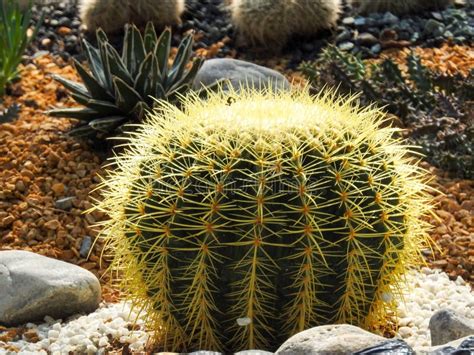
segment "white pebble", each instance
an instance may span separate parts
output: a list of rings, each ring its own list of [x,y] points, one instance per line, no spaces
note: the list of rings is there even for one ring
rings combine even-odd
[[[106,337],[102,337],[101,339],[100,337],[99,344],[98,342],[99,347],[105,347],[109,345],[108,339]]]

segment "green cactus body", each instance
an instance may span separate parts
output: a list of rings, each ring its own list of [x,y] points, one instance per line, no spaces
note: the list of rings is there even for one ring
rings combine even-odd
[[[412,13],[434,9],[443,8],[453,3],[453,0],[400,0],[396,1],[378,0],[355,0],[351,1],[358,7],[359,12],[363,13],[384,12],[389,11],[395,14],[401,14]]]
[[[419,248],[426,240],[425,224],[418,219],[429,207],[422,171],[409,161],[407,147],[393,137],[394,128],[378,128],[384,116],[377,109],[356,107],[353,99],[337,100],[330,94],[313,97],[306,93],[258,93],[244,90],[240,93],[215,93],[206,101],[196,98],[186,98],[181,111],[165,103],[131,139],[128,151],[116,159],[117,167],[103,183],[103,200],[95,207],[111,216],[101,232],[114,256],[114,267],[122,273],[122,287],[147,317],[149,328],[157,330],[155,339],[158,348],[169,351],[190,351],[198,349],[233,351],[255,348],[273,350],[290,335],[316,325],[332,323],[349,323],[373,329],[386,323],[400,296],[404,271],[419,260]]]

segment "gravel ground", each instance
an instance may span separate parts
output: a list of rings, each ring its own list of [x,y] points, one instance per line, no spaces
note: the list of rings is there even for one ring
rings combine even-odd
[[[10,328],[0,336],[0,354],[9,354],[15,352],[26,354],[30,352],[41,354],[51,353],[55,354],[71,352],[76,353],[109,353],[114,349],[113,353],[138,353],[144,351],[149,336],[140,317],[135,323],[136,313],[130,310],[130,304],[126,302],[111,304],[102,304],[98,310],[86,316],[76,316],[64,321],[45,317],[45,323],[39,324],[28,323],[24,328]],[[468,318],[474,318],[474,294],[469,286],[460,278],[455,281],[450,281],[447,275],[441,272],[425,268],[418,272],[410,272],[407,278],[409,287],[405,296],[405,304],[399,306],[399,321],[401,326],[398,331],[397,336],[405,340],[411,347],[420,350],[430,345],[430,336],[428,325],[431,315],[441,308],[449,308]]]
[[[51,79],[50,73],[58,73],[70,79],[78,79],[72,67],[59,61],[57,65],[50,57],[46,56],[35,60],[24,69],[21,81],[13,86],[3,104],[6,108],[13,103],[21,105],[19,118],[13,122],[0,124],[0,249],[23,249],[77,264],[89,270],[99,277],[103,276],[106,263],[100,266],[101,243],[96,244],[92,251],[90,258],[86,259],[92,240],[96,234],[91,226],[104,217],[99,213],[83,215],[84,211],[91,207],[91,191],[99,181],[97,175],[103,160],[85,144],[63,135],[71,126],[71,120],[49,118],[43,112],[54,104],[69,105],[73,102],[66,98],[64,90]],[[104,294],[106,298],[113,295],[104,281]]]

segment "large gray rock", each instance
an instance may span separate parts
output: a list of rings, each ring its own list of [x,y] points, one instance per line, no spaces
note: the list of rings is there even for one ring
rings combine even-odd
[[[474,320],[463,317],[448,309],[442,309],[433,314],[430,320],[429,325],[431,336],[431,342],[432,346],[441,345],[469,335],[474,335]]]
[[[78,313],[85,313],[93,311],[98,307],[101,296],[101,290],[99,281],[92,273],[78,266],[61,261],[25,251],[0,251],[0,324],[15,325],[43,319],[47,315],[57,319],[62,318]]]
[[[386,338],[376,335],[355,326],[343,324],[341,325],[332,325],[320,326],[309,329],[299,333],[290,338],[284,343],[280,347],[275,354],[278,355],[290,355],[294,354],[303,355],[345,355],[385,342]]]
[[[193,83],[193,89],[199,89],[205,86],[208,86],[222,79],[227,79],[229,82],[223,82],[223,86],[224,90],[228,89],[229,85],[237,91],[242,87],[253,87],[260,90],[270,87],[275,91],[282,90],[290,90],[290,82],[281,74],[274,70],[248,62],[229,58],[213,58],[215,59],[206,60],[198,72]]]

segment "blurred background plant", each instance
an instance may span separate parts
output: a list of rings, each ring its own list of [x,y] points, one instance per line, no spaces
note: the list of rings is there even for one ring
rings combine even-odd
[[[8,84],[19,76],[19,72],[18,67],[22,59],[24,51],[36,34],[42,22],[42,17],[33,28],[30,28],[31,12],[31,1],[26,8],[22,10],[18,2],[14,0],[1,0],[0,5],[0,97],[3,97]]]
[[[459,75],[449,76],[436,73],[422,64],[420,59],[412,53],[407,56],[405,68],[390,59],[383,59],[376,63],[366,63],[360,56],[344,52],[333,46],[328,46],[316,61],[302,63],[300,69],[310,82],[312,89],[316,92],[327,86],[336,88],[337,92],[342,95],[360,93],[359,99],[362,105],[375,104],[394,116],[393,124],[405,129],[403,133],[412,144],[420,146],[422,152],[430,163],[452,172],[461,177],[470,178],[474,177],[474,124],[473,120],[474,104],[474,68],[467,76]]]

